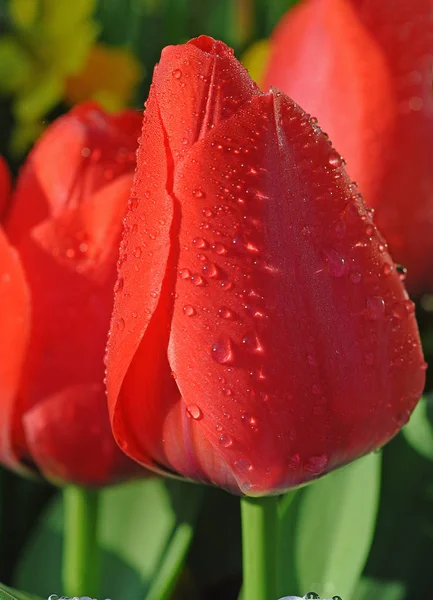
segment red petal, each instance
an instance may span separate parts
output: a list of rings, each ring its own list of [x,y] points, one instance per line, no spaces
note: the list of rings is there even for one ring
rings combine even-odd
[[[84,104],[76,107],[53,123],[42,136],[29,156],[20,174],[7,223],[8,234],[15,243],[33,227],[45,219],[61,215],[63,211],[75,209],[90,196],[123,173],[133,171],[135,164],[135,153],[141,120],[141,114],[131,110],[114,117],[105,113],[95,104]]]
[[[29,430],[23,428],[23,420],[29,412],[42,416],[46,423],[45,408],[38,409],[49,398],[63,398],[66,389],[93,389],[95,385],[101,387],[104,376],[103,358],[112,307],[116,263],[122,219],[131,187],[132,175],[127,173],[108,184],[77,209],[62,213],[57,219],[47,220],[33,230],[31,237],[23,238],[18,247],[21,259],[26,271],[33,302],[32,333],[21,383],[19,405],[17,411],[20,420],[16,443],[22,448],[27,448],[28,458],[37,461],[26,437]],[[50,435],[54,441],[61,435],[53,430]],[[54,418],[48,422],[53,428],[56,422]],[[54,463],[61,459],[54,455],[51,459]],[[83,415],[83,422],[88,424],[87,416]],[[55,474],[42,464],[41,468]],[[56,443],[47,438],[47,444]],[[76,469],[83,468],[77,463]],[[71,480],[76,476],[71,472]],[[97,408],[88,407],[89,411]]]
[[[176,231],[180,214],[173,219],[173,202],[172,191],[173,169],[193,143],[219,122],[230,117],[237,108],[259,93],[257,89],[227,47],[209,38],[201,37],[184,46],[165,48],[161,62],[156,68],[154,82],[145,113],[143,134],[138,159],[138,167],[127,220],[125,240],[121,251],[119,281],[113,316],[108,357],[108,380],[109,404],[116,437],[121,443],[128,437],[127,446],[123,443],[124,450],[142,463],[155,468],[169,466],[161,439],[168,414],[184,413],[176,384],[170,374],[167,355],[170,316],[173,300],[171,292],[175,284],[174,262],[179,251]],[[137,410],[136,382],[143,386],[143,395],[146,399],[146,411]],[[191,454],[190,472],[196,475],[195,462]],[[144,444],[140,438],[143,430],[149,431]],[[142,364],[153,365],[144,374]],[[184,452],[179,444],[179,457]],[[164,397],[164,408],[159,402]]]
[[[360,22],[349,0],[307,0],[290,9],[273,34],[271,55],[265,79],[266,88],[272,84],[290,96],[308,112],[318,118],[321,126],[330,136],[333,144],[346,160],[348,173],[358,183],[365,198],[369,201],[378,188],[377,176],[383,160],[385,137],[393,121],[396,109],[388,65],[380,49]]]
[[[0,221],[2,217],[8,203],[11,189],[10,173],[7,164],[5,160],[0,155]]]
[[[67,482],[79,485],[94,486],[117,482],[143,473],[139,466],[131,461],[119,450],[113,438],[109,421],[103,384],[84,384],[67,388],[49,397],[26,413],[24,417],[24,427],[29,450],[33,460],[37,464],[44,476],[56,482]]]
[[[411,3],[404,0],[365,0],[361,3],[353,0],[353,4],[367,29],[382,50],[393,80],[393,91],[398,110],[381,162],[382,171],[377,194],[365,198],[377,210],[377,221],[388,241],[394,258],[408,268],[408,286],[414,294],[433,290],[433,270],[432,266],[433,244],[432,214],[433,206],[433,96],[432,92],[433,44],[433,9],[431,0],[415,0]]]
[[[181,210],[179,269],[187,269],[191,278],[178,278],[168,355],[190,418],[190,443],[205,438],[212,449],[212,457],[230,467],[240,489],[254,494],[280,490],[302,483],[383,445],[402,426],[423,390],[424,378],[423,361],[413,309],[378,233],[342,170],[340,158],[299,108],[282,95],[261,97],[214,130],[194,147],[175,178],[174,190]],[[226,486],[227,477],[216,470],[206,472],[210,481]],[[204,471],[210,460],[196,448],[196,460]],[[194,198],[193,189],[203,190],[201,199]]]
[[[15,409],[15,401],[29,336],[30,312],[30,296],[21,262],[16,252],[9,243],[1,229],[0,230],[0,328],[1,333],[0,342],[0,396],[1,400],[0,421],[0,459],[2,463],[11,466],[17,466],[19,459],[13,449],[13,439],[14,435],[13,416]]]

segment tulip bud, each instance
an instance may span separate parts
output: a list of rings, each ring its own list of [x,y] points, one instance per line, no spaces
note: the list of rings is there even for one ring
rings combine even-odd
[[[299,486],[382,446],[404,425],[421,394],[426,371],[413,309],[384,241],[344,167],[344,162],[313,119],[278,89],[262,94],[227,46],[203,35],[185,45],[165,48],[155,74],[145,113],[136,171],[120,254],[119,273],[107,359],[108,400],[114,436],[125,453],[149,468],[219,485],[236,493],[254,495],[274,494]]]

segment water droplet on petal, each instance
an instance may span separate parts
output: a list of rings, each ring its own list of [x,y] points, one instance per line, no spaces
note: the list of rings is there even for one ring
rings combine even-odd
[[[191,278],[194,284],[195,285],[199,287],[205,286],[206,284],[205,280],[199,275],[195,275]]]
[[[212,355],[215,361],[221,364],[225,364],[233,362],[234,358],[234,353],[233,344],[230,338],[226,337],[221,339],[212,345]]]
[[[201,199],[205,198],[205,193],[200,189],[194,189],[192,192],[193,195],[197,198]]]
[[[193,244],[198,248],[203,249],[208,247],[208,243],[207,242],[204,238],[200,237],[193,239]]]
[[[233,442],[230,436],[226,434],[221,434],[221,435],[219,438],[219,442],[223,447],[227,448],[231,446]]]
[[[360,273],[358,272],[352,272],[349,277],[352,283],[356,284],[360,283],[362,277]]]
[[[328,459],[327,455],[321,454],[323,455],[318,455],[309,457],[305,462],[303,466],[304,470],[311,473],[315,474],[319,474],[323,473],[328,463]]]
[[[116,282],[114,288],[114,292],[117,293],[121,291],[123,289],[124,285],[124,279],[121,277],[119,277]]]
[[[137,246],[134,251],[134,255],[136,258],[140,258],[142,254],[142,250],[141,246]]]
[[[125,322],[123,318],[119,318],[116,323],[118,329],[122,331],[125,327]]]
[[[376,296],[368,297],[366,301],[367,314],[371,320],[377,320],[383,317],[385,312],[385,303],[382,297]]]
[[[180,79],[182,76],[182,71],[180,69],[176,69],[172,71],[172,76],[176,79]]]
[[[203,415],[201,410],[196,404],[192,404],[186,407],[187,413],[187,415],[195,420],[196,420],[200,419]]]
[[[189,305],[187,305],[183,307],[183,310],[185,315],[190,317],[195,315],[196,313],[196,312],[193,306]]]
[[[226,307],[220,307],[218,311],[218,313],[221,318],[228,319],[233,319],[234,315],[233,311],[230,309]]]
[[[337,278],[341,277],[345,275],[347,271],[347,266],[344,259],[336,250],[332,249],[322,250],[322,256],[328,270],[331,275]]]
[[[227,249],[225,245],[217,242],[212,245],[212,249],[219,255],[223,255],[227,254]]]
[[[391,274],[393,270],[393,266],[391,264],[387,263],[385,263],[383,267],[383,273],[386,277],[387,276]]]
[[[338,167],[343,166],[345,163],[344,159],[339,154],[339,153],[334,150],[332,150],[329,155],[328,160],[329,164],[333,166]]]
[[[240,473],[245,473],[252,470],[252,466],[251,462],[244,458],[235,461],[234,466],[236,470]]]
[[[186,268],[181,268],[179,272],[179,276],[183,279],[187,279],[191,278],[191,272]]]

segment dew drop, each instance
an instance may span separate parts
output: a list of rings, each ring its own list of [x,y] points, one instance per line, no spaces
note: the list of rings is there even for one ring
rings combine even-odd
[[[218,314],[221,318],[228,319],[233,319],[234,315],[233,311],[232,310],[228,308],[223,306],[218,309]]]
[[[339,278],[346,274],[347,270],[347,266],[344,259],[338,252],[333,249],[322,250],[322,256],[325,263],[330,274],[335,277]]]
[[[207,242],[204,238],[200,237],[193,239],[193,243],[197,248],[204,249],[208,247],[208,243]]]
[[[392,316],[398,320],[402,320],[408,316],[409,314],[413,314],[415,309],[414,304],[411,300],[405,300],[394,305],[392,311]]]
[[[396,270],[399,276],[399,278],[401,281],[405,281],[407,276],[407,269],[404,267],[400,265],[396,265]]]
[[[219,269],[215,263],[211,262],[206,264],[205,264],[202,269],[205,274],[210,277],[214,279],[218,279],[220,277],[221,273]]]
[[[352,283],[356,284],[360,283],[362,277],[360,273],[354,271],[349,276]]]
[[[368,237],[371,237],[373,235],[374,231],[374,226],[370,224],[368,224],[365,229],[365,232]]]
[[[385,303],[382,297],[378,296],[372,296],[367,298],[366,302],[367,316],[372,320],[378,320],[384,316],[385,308]]]
[[[223,394],[228,397],[232,395],[233,392],[232,392],[231,388],[227,387],[223,387],[222,390]]]
[[[387,276],[391,274],[393,270],[393,266],[391,264],[387,263],[385,263],[383,267],[383,273],[386,277]]]
[[[203,415],[201,410],[196,404],[192,404],[186,407],[187,415],[191,418],[195,420],[201,419]]]
[[[309,592],[304,596],[304,600],[320,600],[320,596],[317,593],[313,592]]]
[[[328,161],[330,165],[337,167],[343,166],[344,162],[343,158],[339,155],[339,153],[334,150],[333,149],[329,155],[328,160]]]
[[[241,419],[244,425],[251,427],[252,429],[256,429],[257,423],[257,421],[255,417],[247,413],[243,413],[241,416]]]
[[[123,289],[124,285],[124,281],[123,277],[119,277],[116,282],[114,288],[114,292],[117,293],[121,291]]]
[[[252,466],[251,462],[244,458],[243,458],[236,461],[235,460],[234,466],[236,470],[240,473],[244,473],[248,472],[252,470]]]
[[[305,462],[303,466],[304,470],[311,473],[315,474],[319,474],[323,473],[328,463],[328,459],[327,455],[323,454],[321,455],[317,455],[309,457]]]
[[[142,250],[141,246],[137,246],[134,251],[134,255],[136,258],[140,258],[142,254]]]
[[[201,287],[206,285],[206,283],[204,279],[199,275],[194,275],[196,276],[192,277],[192,280],[195,286]]]
[[[212,211],[208,208],[204,208],[202,211],[203,215],[208,218],[212,217],[213,215]]]
[[[181,268],[179,272],[179,276],[183,279],[187,279],[191,278],[191,272],[186,268]]]
[[[234,358],[234,353],[233,344],[230,338],[226,337],[221,339],[213,344],[212,349],[212,356],[217,363],[224,364],[232,363]]]
[[[196,311],[193,306],[189,305],[185,305],[183,308],[184,314],[189,317],[194,316],[196,313]]]
[[[198,188],[193,190],[192,193],[195,197],[201,199],[205,198],[205,194],[202,190]]]
[[[212,249],[219,255],[226,255],[227,253],[227,249],[225,245],[221,243],[217,242],[216,242],[212,244]]]
[[[172,76],[176,79],[180,79],[182,76],[182,71],[180,69],[176,69],[172,71]]]
[[[123,330],[125,329],[125,322],[123,318],[119,318],[116,323],[118,329],[122,331]]]
[[[219,444],[225,448],[227,448],[231,446],[233,442],[230,436],[226,434],[221,434],[219,438]]]
[[[231,281],[223,280],[220,284],[223,289],[227,291],[231,290],[233,288],[233,284]]]

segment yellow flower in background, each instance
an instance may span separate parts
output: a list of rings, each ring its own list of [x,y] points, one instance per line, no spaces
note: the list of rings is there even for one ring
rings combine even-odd
[[[86,62],[81,72],[67,79],[65,91],[65,100],[72,104],[91,99],[98,101],[106,110],[113,111],[119,110],[127,105],[131,101],[134,90],[142,78],[143,72],[141,64],[135,56],[128,49],[112,47],[101,43],[93,45],[88,55]]]
[[[264,78],[266,68],[270,55],[271,48],[269,40],[263,39],[255,42],[245,51],[241,59],[243,65],[248,70],[251,77],[257,84],[260,88]]]
[[[8,7],[13,30],[0,40],[0,92],[13,95],[13,110],[16,121],[16,128],[13,134],[12,150],[19,154],[25,151],[41,130],[43,118],[63,99],[65,82],[68,77],[79,72],[85,63],[88,54],[99,31],[98,25],[92,18],[96,5],[96,0],[9,0]]]
[[[142,68],[137,58],[126,49],[115,48],[95,42],[101,28],[94,18],[97,0],[9,0],[8,7],[12,30],[0,38],[0,94],[12,96],[14,116],[16,123],[12,138],[12,151],[18,155],[24,153],[42,131],[44,118],[60,102],[74,103],[89,99],[97,100],[106,110],[117,110],[123,108],[131,99],[134,89],[142,77]]]

